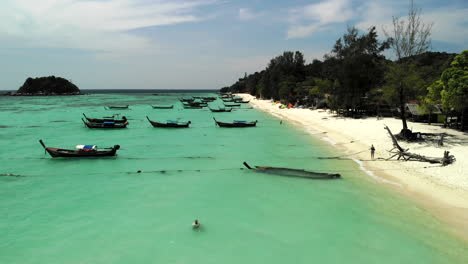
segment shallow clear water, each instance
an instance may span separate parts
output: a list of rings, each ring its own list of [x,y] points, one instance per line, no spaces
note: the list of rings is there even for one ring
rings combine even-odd
[[[446,233],[443,225],[419,207],[378,186],[351,161],[316,159],[321,156],[337,156],[325,143],[288,124],[254,109],[243,109],[227,113],[212,113],[208,110],[184,110],[176,99],[185,95],[168,94],[164,96],[108,94],[67,97],[0,97],[0,174],[12,173],[26,177],[0,176],[0,263],[318,263],[468,263],[467,244]],[[39,138],[52,147],[71,148],[79,144],[94,144],[103,147],[121,144],[118,156],[98,159],[76,159],[50,158],[38,143]],[[243,161],[258,165],[298,168],[317,171],[340,172],[344,177],[339,180],[310,180],[257,173],[242,168]],[[81,120],[82,112],[93,118],[119,113],[129,118],[129,128],[120,130],[102,130],[85,128]],[[189,129],[154,128],[145,120],[146,115],[155,120],[181,119],[193,121]],[[258,127],[238,129],[220,128],[214,125],[213,117],[226,121],[243,119],[259,120]],[[105,110],[103,105],[131,105],[131,110]],[[149,104],[175,104],[175,110],[152,109]],[[196,217],[202,224],[201,231],[192,231],[191,224]]]

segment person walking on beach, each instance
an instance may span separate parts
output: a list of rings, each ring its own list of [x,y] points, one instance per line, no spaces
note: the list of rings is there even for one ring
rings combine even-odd
[[[372,143],[370,150],[371,152],[371,159],[374,159],[375,148]]]

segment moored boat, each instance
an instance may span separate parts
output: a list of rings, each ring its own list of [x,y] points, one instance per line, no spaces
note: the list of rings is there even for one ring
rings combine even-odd
[[[124,116],[123,115],[122,119],[115,119],[112,117],[97,118],[93,118],[87,117],[83,112],[83,116],[90,122],[99,123],[108,122],[123,123],[127,122],[127,118]]]
[[[86,121],[83,119],[82,120],[87,127],[90,128],[94,128],[113,129],[126,128],[129,123],[127,121],[123,123],[117,123],[113,121],[96,122],[92,122]]]
[[[232,110],[232,108],[220,107],[217,109],[216,109],[209,107],[210,111],[213,112],[231,112]]]
[[[184,103],[183,108],[186,109],[201,109],[205,106],[195,106],[185,105]]]
[[[97,146],[93,145],[80,145],[76,146],[76,149],[63,149],[57,148],[47,147],[41,139],[39,142],[50,155],[55,158],[56,157],[96,157],[111,156],[115,156],[117,151],[120,147],[119,145],[115,145],[111,148],[103,148],[106,150],[98,150]]]
[[[228,103],[230,104],[223,103],[225,107],[240,107],[240,103]]]
[[[217,125],[221,127],[252,127],[256,126],[257,120],[253,121],[237,120],[235,120],[232,122],[231,123],[218,121],[213,117],[214,120]]]
[[[175,106],[173,105],[152,105],[152,108],[155,109],[171,109]]]
[[[129,105],[124,105],[126,106],[107,106],[108,109],[129,109]]]
[[[204,102],[199,99],[195,99],[194,101],[190,102],[182,102],[184,108],[187,109],[200,109],[200,108],[208,106],[208,104]]]
[[[233,101],[236,103],[249,103],[250,101],[251,100],[245,101],[242,99],[237,99]]]
[[[150,120],[148,116],[146,116],[147,120],[150,122],[153,127],[157,127],[176,128],[188,128],[191,123],[191,121],[179,122],[181,121],[172,120],[168,120],[165,122],[159,122]]]
[[[214,101],[218,98],[214,97],[207,96],[205,97],[200,98],[204,101],[209,102],[210,102]]]
[[[318,172],[308,171],[300,169],[295,169],[278,167],[258,166],[251,167],[247,162],[243,162],[243,165],[249,169],[254,170],[265,173],[273,174],[278,175],[290,177],[295,177],[313,179],[336,179],[341,177],[341,175],[337,173],[330,173]]]

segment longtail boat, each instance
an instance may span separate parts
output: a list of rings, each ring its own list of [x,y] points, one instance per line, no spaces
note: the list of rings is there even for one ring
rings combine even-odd
[[[179,101],[182,102],[192,102],[196,99],[192,97],[188,98],[180,98]]]
[[[171,109],[175,106],[173,105],[152,105],[152,108],[155,109]]]
[[[205,106],[197,106],[183,105],[183,108],[186,109],[201,109]]]
[[[75,150],[47,147],[41,139],[39,142],[48,153],[53,157],[96,157],[111,156],[115,156],[117,150],[120,149],[120,145],[115,145],[111,148],[103,148],[106,150],[98,150],[96,146],[92,145],[77,145]]]
[[[191,123],[191,121],[181,122],[173,120],[168,120],[165,122],[158,122],[150,120],[148,116],[146,116],[146,117],[153,127],[157,127],[176,128],[188,128]]]
[[[313,179],[336,179],[341,177],[341,175],[337,173],[328,173],[308,171],[300,169],[296,169],[276,167],[256,166],[253,169],[247,162],[243,162],[244,166],[251,170],[257,170],[255,171],[266,173],[278,175],[290,177],[295,177]]]
[[[182,102],[184,108],[187,109],[199,109],[208,106],[208,104],[206,103],[201,102],[203,101],[196,99],[199,101],[187,102]]]
[[[251,100],[245,101],[242,99],[237,99],[233,101],[236,103],[249,103],[250,101]]]
[[[203,101],[210,102],[214,101],[218,98],[214,97],[212,97],[206,96],[208,97],[203,97],[201,98]]]
[[[107,106],[108,109],[129,109],[129,105],[124,105],[126,106]]]
[[[96,122],[89,122],[82,119],[82,120],[84,123],[88,128],[96,128],[111,129],[126,128],[129,123],[127,122],[121,123],[117,123],[112,121]]]
[[[257,121],[258,120],[254,121],[234,120],[232,123],[229,123],[218,121],[213,117],[214,120],[217,125],[221,127],[252,127],[256,126]]]
[[[230,104],[223,103],[225,107],[240,107],[240,103],[228,103]]]
[[[216,109],[209,107],[210,111],[213,112],[231,112],[232,110],[232,108],[218,107],[220,108]]]
[[[115,119],[112,117],[97,118],[93,118],[87,117],[83,112],[83,115],[89,122],[98,123],[108,122],[123,123],[127,122],[127,118],[124,116],[123,115],[122,119]]]

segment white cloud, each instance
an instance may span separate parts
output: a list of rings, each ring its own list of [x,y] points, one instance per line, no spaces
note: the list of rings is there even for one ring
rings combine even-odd
[[[255,19],[257,16],[253,11],[247,8],[240,8],[239,11],[239,19],[244,21],[251,20]]]
[[[458,44],[466,46],[468,35],[468,29],[465,24],[468,24],[468,8],[462,8],[451,6],[446,6],[442,9],[422,10],[422,19],[425,24],[433,23],[432,32],[432,40]],[[404,19],[408,11],[408,6],[406,2],[396,6],[394,2],[390,3],[386,1],[374,1],[364,6],[360,13],[361,20],[357,22],[357,27],[363,30],[367,30],[370,26],[375,26],[380,36],[384,36],[382,28],[384,28],[389,31],[393,28],[392,21],[392,16],[400,17]]]
[[[321,29],[321,25],[319,24],[312,24],[310,25],[305,25],[307,26],[299,25],[293,26],[289,28],[288,33],[288,38],[301,38],[306,37],[311,35],[315,32]]]
[[[158,26],[197,21],[203,18],[194,15],[195,9],[200,6],[210,4],[214,0],[182,1],[161,0],[157,1],[133,0],[109,0],[105,1],[89,0],[85,1],[79,0],[3,0],[0,6],[0,40],[4,43],[13,43],[26,47],[73,48],[116,53],[137,52],[152,47],[152,43],[146,38],[128,33],[129,30],[145,27]]]
[[[287,38],[301,38],[306,37],[322,29],[326,26],[332,23],[346,22],[355,16],[351,4],[351,0],[326,0],[318,3],[309,5],[299,8],[292,9],[290,12],[289,20],[291,24],[287,33]]]
[[[468,23],[468,8],[461,9],[459,8],[448,8],[450,9],[436,10],[427,13],[423,15],[423,19],[428,22],[433,22],[432,35],[432,39],[435,40],[446,42],[459,44],[465,46],[465,49],[468,42],[468,27],[466,26]]]

